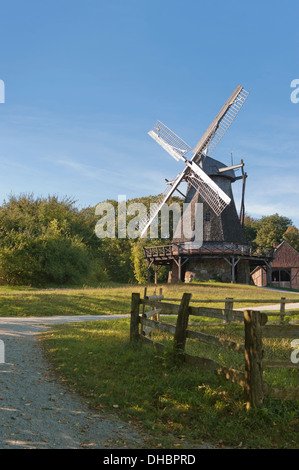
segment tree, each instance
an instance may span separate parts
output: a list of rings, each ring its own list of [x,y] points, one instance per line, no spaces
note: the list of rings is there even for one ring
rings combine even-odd
[[[292,247],[298,251],[299,251],[299,230],[297,227],[293,226],[289,226],[283,235],[283,239],[289,243]]]
[[[134,244],[132,241],[132,244],[131,257],[134,268],[134,274],[136,281],[140,284],[145,284],[147,281],[147,262],[144,256],[144,252],[143,249],[145,245],[147,245],[146,241],[143,239],[139,239],[141,240],[137,240]]]
[[[123,283],[134,282],[134,275],[133,264],[131,258],[131,245],[129,240],[116,238],[112,239],[106,238],[100,241],[99,256],[105,269],[106,274],[111,281]]]
[[[245,213],[244,222],[244,227],[243,227],[247,241],[253,243],[256,238],[257,235],[258,225],[259,220],[250,216],[246,214]]]
[[[9,284],[40,285],[38,286],[53,284],[60,285],[87,282],[90,276],[99,280],[105,278],[105,274],[101,268],[100,264],[95,266],[94,260],[97,255],[97,251],[94,247],[95,236],[91,221],[84,212],[79,211],[75,206],[75,202],[66,198],[60,200],[55,196],[44,198],[34,198],[32,194],[30,195],[11,196],[8,201],[4,201],[0,209],[0,282]]]
[[[118,238],[119,205],[117,201],[113,200],[107,200],[106,203],[110,203],[114,209],[114,216],[115,232],[116,238],[110,238],[98,239],[99,250],[102,261],[108,276],[111,280],[119,282],[132,282],[136,281],[141,284],[147,283],[147,263],[144,256],[144,246],[159,245],[164,245],[169,243],[170,239],[161,239],[161,218],[158,219],[158,238],[154,239],[138,238],[134,239],[124,238]],[[151,204],[157,203],[157,196],[147,196],[126,201],[127,208],[134,203],[140,203],[144,205],[149,215]],[[168,272],[168,268],[164,267],[158,271],[158,279],[160,282],[167,280]],[[173,197],[169,199],[169,204],[176,203],[182,206],[183,198]],[[169,235],[171,238],[173,231],[173,223],[172,214],[170,211],[169,230]],[[136,216],[135,215],[126,215],[127,224]]]
[[[273,248],[274,245],[282,242],[284,233],[285,233],[288,227],[292,225],[292,221],[288,218],[283,216],[279,216],[276,212],[276,214],[269,216],[265,216],[260,219],[257,224],[257,235],[255,239],[255,243],[259,246],[266,248]]]

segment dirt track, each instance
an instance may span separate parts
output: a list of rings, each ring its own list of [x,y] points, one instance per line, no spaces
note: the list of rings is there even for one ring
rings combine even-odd
[[[4,341],[5,349],[5,362],[0,364],[0,449],[78,449],[82,448],[103,449],[127,449],[147,448],[146,440],[147,436],[142,435],[133,428],[114,416],[109,416],[90,410],[81,398],[64,387],[51,372],[49,366],[42,353],[38,339],[40,333],[50,328],[51,324],[125,317],[129,315],[121,316],[97,316],[9,318],[0,318],[0,340]],[[196,447],[200,449],[213,449],[212,444],[204,443]]]
[[[143,438],[133,429],[125,423],[116,418],[91,411],[79,397],[65,389],[50,373],[48,365],[43,356],[36,335],[50,327],[45,325],[44,321],[51,323],[80,320],[80,317],[52,317],[47,319],[35,318],[0,318],[0,339],[5,343],[5,363],[0,364],[0,449],[37,449],[116,448],[137,448],[143,446]],[[89,319],[95,321],[96,317],[84,318],[85,321]]]

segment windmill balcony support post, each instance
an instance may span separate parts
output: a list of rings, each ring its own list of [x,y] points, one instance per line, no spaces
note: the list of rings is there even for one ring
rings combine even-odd
[[[182,263],[180,255],[179,257],[172,258],[176,266],[176,274],[173,279],[174,282],[180,282],[182,279]],[[174,272],[174,269],[173,270]]]
[[[236,267],[240,260],[240,258],[238,258],[232,257],[231,259],[227,258],[224,258],[231,267],[231,283],[236,283]]]

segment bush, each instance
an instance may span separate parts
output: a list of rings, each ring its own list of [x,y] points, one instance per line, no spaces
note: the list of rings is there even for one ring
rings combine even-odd
[[[35,285],[39,286],[51,284],[59,285],[68,284],[75,284],[84,282],[93,268],[93,276],[100,278],[101,266],[95,268],[93,252],[96,239],[94,233],[92,216],[87,212],[78,211],[71,200],[65,199],[59,201],[56,196],[41,199],[41,198],[34,199],[32,195],[22,195],[17,198],[13,196],[0,207],[0,282],[4,284],[25,285]]]
[[[42,234],[35,236],[27,230],[23,232],[19,233],[12,231],[10,235],[11,245],[0,249],[0,279],[2,283],[19,285],[74,284],[81,282],[84,277],[88,275],[90,268],[90,257],[88,249],[77,237],[72,237],[63,233],[53,221],[48,228]]]

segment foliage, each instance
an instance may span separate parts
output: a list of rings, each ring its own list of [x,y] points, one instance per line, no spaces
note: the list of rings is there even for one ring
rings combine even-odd
[[[22,195],[18,197],[12,196],[0,207],[0,279],[3,284],[44,285],[53,284],[57,285],[74,284],[81,282],[91,274],[96,275],[92,270],[92,250],[95,237],[93,233],[90,217],[76,209],[73,201],[66,199],[59,200],[56,196],[45,198],[35,198],[31,195]]]
[[[147,246],[169,244],[173,232],[172,221],[172,213],[170,212],[169,234],[170,238],[161,238],[161,221],[158,217],[158,238],[153,239],[143,238],[106,238],[101,240],[101,257],[109,278],[114,281],[119,282],[138,282],[140,285],[146,283],[148,279],[147,268],[147,263],[144,256],[144,247]],[[155,203],[158,196],[149,196],[145,197],[137,198],[126,201],[127,208],[132,204],[139,203],[144,205],[149,214],[151,205]],[[117,201],[113,200],[104,201],[112,204],[115,212],[115,229],[116,236],[118,236],[119,220],[119,206]],[[158,281],[163,282],[167,280],[168,274],[168,268],[162,267],[158,273]],[[168,204],[177,203],[182,204],[183,200],[178,197],[171,197]],[[129,223],[136,215],[127,216],[127,223]],[[152,280],[153,273],[150,274]]]
[[[285,232],[283,236],[283,239],[289,243],[292,247],[298,251],[299,251],[299,230],[297,227],[293,226],[289,226]]]
[[[163,239],[165,240],[161,241],[160,239],[156,240],[139,239],[132,243],[131,254],[131,258],[133,263],[134,269],[134,274],[136,281],[140,284],[144,284],[148,282],[147,262],[144,255],[144,247],[155,246],[165,244],[167,244],[171,241]],[[167,282],[169,269],[165,266],[162,266],[158,272],[157,278],[158,282]],[[154,273],[150,272],[150,281],[153,281],[153,274]]]
[[[244,227],[243,227],[247,241],[253,243],[254,245],[254,240],[256,239],[258,226],[258,219],[252,217],[246,214],[244,220]]]
[[[78,285],[111,281],[115,282],[143,284],[147,282],[147,263],[144,257],[144,247],[154,245],[166,245],[170,243],[173,231],[172,215],[170,211],[169,238],[162,238],[160,216],[158,220],[158,232],[155,239],[145,238],[118,238],[119,207],[118,201],[112,200],[104,201],[113,204],[115,219],[115,238],[107,238],[101,239],[96,236],[95,228],[99,219],[94,207],[78,209],[75,202],[67,197],[60,199],[56,196],[49,196],[45,198],[36,198],[31,194],[22,194],[18,196],[12,196],[0,206],[0,284],[41,286],[52,285]],[[295,249],[299,249],[299,232],[290,219],[276,214],[258,219],[246,215],[244,228],[247,239],[254,245],[269,247],[284,240],[288,241]],[[156,201],[157,197],[150,196],[126,201],[127,207],[133,203],[143,203],[149,213],[151,205]],[[158,282],[167,282],[169,267],[163,266],[158,273]],[[178,203],[182,205],[184,199],[177,197],[170,198],[169,204]],[[127,224],[135,217],[137,213],[127,217]],[[153,280],[153,269],[150,269],[150,280]]]
[[[110,239],[106,238],[106,239],[101,240],[100,251],[100,257],[106,272],[109,279],[117,282],[121,282],[125,283],[134,281],[134,273],[132,264],[131,259],[131,248],[130,241],[126,239]]]
[[[10,234],[11,245],[7,246],[3,246],[0,251],[0,269],[2,282],[9,284],[21,284],[25,285],[29,283],[36,285],[42,285],[50,283],[59,285],[77,283],[84,276],[88,273],[90,259],[88,249],[80,240],[77,236],[72,237],[62,233],[62,229],[58,229],[55,219],[43,231],[43,233],[34,235],[26,230],[20,233],[12,231]]]
[[[266,248],[271,248],[285,240],[294,248],[298,251],[299,249],[299,229],[293,225],[291,219],[283,216],[279,216],[277,213],[270,216],[265,216],[259,219],[246,215],[244,222],[244,230],[247,240],[254,246],[260,246]]]
[[[258,245],[267,248],[273,248],[274,245],[279,243],[283,240],[283,236],[287,229],[292,223],[291,219],[283,216],[279,216],[276,212],[276,214],[269,216],[265,216],[261,218],[258,222],[257,227],[257,235],[255,241]]]
[[[134,274],[135,278],[139,284],[145,284],[147,281],[147,263],[145,258],[143,249],[146,244],[146,240],[141,239],[136,242],[132,244],[132,251],[131,256],[134,268]]]

